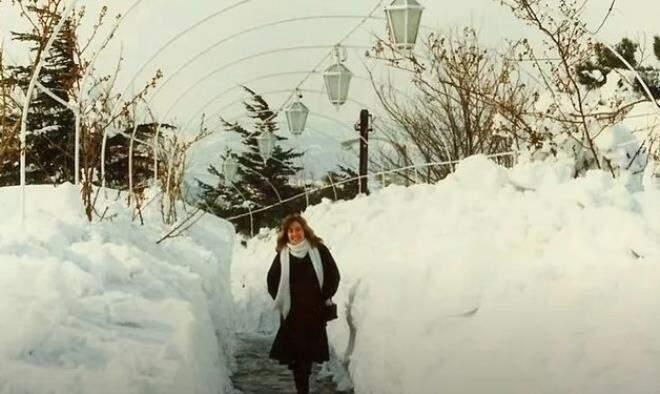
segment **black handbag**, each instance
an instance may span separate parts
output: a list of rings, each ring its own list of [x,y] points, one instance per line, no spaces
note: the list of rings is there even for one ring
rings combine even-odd
[[[337,305],[333,303],[329,305],[324,304],[323,311],[323,316],[325,321],[330,321],[336,319],[337,319],[338,315],[337,314]]]

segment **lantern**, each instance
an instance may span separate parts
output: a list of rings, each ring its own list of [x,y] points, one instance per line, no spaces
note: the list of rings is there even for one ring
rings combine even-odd
[[[394,0],[390,5],[386,7],[385,11],[387,18],[391,40],[395,48],[399,50],[411,51],[415,45],[421,21],[421,17],[424,9],[416,0]]]
[[[289,130],[292,134],[297,136],[303,133],[305,129],[306,121],[309,113],[309,109],[299,100],[303,96],[298,93],[297,96],[297,100],[288,107],[285,111],[287,121]]]
[[[257,140],[260,154],[265,164],[272,155],[276,142],[276,138],[273,133],[269,132],[264,132],[259,136],[258,135]]]
[[[228,153],[226,156],[224,161],[222,165],[222,171],[224,178],[226,184],[230,184],[234,182],[238,171],[239,162],[233,154]]]
[[[343,63],[346,59],[346,54],[345,49],[337,45],[334,50],[335,63],[325,70],[324,77],[326,89],[330,102],[337,108],[346,102],[351,81],[353,74]]]

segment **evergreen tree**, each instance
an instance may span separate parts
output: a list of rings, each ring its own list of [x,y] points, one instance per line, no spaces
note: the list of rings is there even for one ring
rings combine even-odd
[[[14,85],[8,81],[5,71],[3,53],[0,51],[0,104],[1,108],[0,115],[0,186],[17,184],[21,181],[18,167],[20,158],[20,147],[19,134],[18,130],[20,126],[20,111],[17,103],[11,95]]]
[[[594,48],[595,60],[577,66],[576,70],[578,74],[578,81],[590,89],[596,89],[601,87],[605,84],[610,73],[614,70],[628,70],[626,64],[608,48],[601,44],[596,44]],[[655,67],[640,65],[637,59],[637,55],[639,50],[639,44],[625,37],[613,47],[623,59],[639,73],[655,98],[660,98],[660,71]],[[653,48],[657,59],[660,60],[660,37],[654,37],[654,44]],[[644,94],[643,88],[640,82],[635,79],[633,88],[637,93]]]
[[[33,96],[27,120],[26,149],[27,179],[28,183],[51,183],[74,182],[74,153],[75,117],[71,110],[67,108],[37,88]],[[64,102],[69,102],[69,94],[74,85],[80,78],[79,66],[75,60],[76,32],[72,22],[67,20],[56,37],[52,47],[48,53],[43,53],[45,42],[44,37],[34,30],[30,32],[12,32],[12,39],[19,42],[27,43],[36,59],[43,59],[44,65],[38,77],[38,81]],[[10,77],[9,83],[18,86],[26,93],[33,71],[33,66],[19,66],[7,67]],[[61,16],[47,5],[39,5],[35,3],[27,6],[27,9],[35,15],[40,23],[58,22]],[[1,173],[17,173],[16,163],[2,163]],[[49,31],[49,27],[44,27],[42,31]]]
[[[133,131],[133,126],[129,125],[122,133],[118,133],[107,139],[107,154],[105,170],[106,183],[109,188],[120,190],[128,190],[129,185],[128,172],[129,167],[128,163],[130,139],[129,137]],[[135,191],[138,192],[145,188],[153,178],[153,146],[134,141],[133,148],[133,179]],[[151,143],[158,128],[158,123],[149,123],[145,124],[139,124],[136,130],[135,139]],[[160,124],[160,130],[161,141],[165,130],[173,130],[177,128],[169,124]],[[100,163],[97,169],[97,173],[100,173]],[[162,163],[165,162],[162,158],[158,160]],[[164,150],[160,148],[160,153]]]
[[[293,160],[304,155],[291,149],[283,149],[280,143],[287,138],[275,134],[276,143],[271,159],[264,162],[259,152],[257,137],[264,132],[275,133],[279,129],[275,120],[275,115],[264,98],[251,89],[244,87],[249,96],[244,105],[252,124],[249,129],[237,122],[232,123],[222,120],[226,130],[238,133],[241,137],[244,149],[237,158],[239,163],[236,182],[232,185],[225,185],[223,173],[214,165],[209,166],[208,172],[219,180],[216,185],[210,185],[198,180],[201,191],[201,206],[221,217],[229,217],[248,212],[248,206],[253,208],[270,206],[279,203],[278,192],[280,198],[284,200],[293,196],[304,193],[304,187],[293,185],[290,180],[301,168],[294,166]],[[301,211],[305,206],[305,197],[300,197],[255,215],[254,230],[257,231],[261,227],[273,227],[278,225],[282,217],[289,213]],[[238,231],[249,235],[250,229],[250,217],[245,217],[235,222]],[[221,159],[227,158],[225,154]]]
[[[329,187],[324,188],[320,193],[321,197],[333,200],[337,199],[346,200],[350,200],[354,198],[358,195],[359,187],[359,183],[357,179],[358,173],[350,168],[340,165],[339,165],[338,170],[329,172],[322,180],[324,185],[330,185],[334,184],[335,188]],[[347,180],[352,179],[352,182]]]

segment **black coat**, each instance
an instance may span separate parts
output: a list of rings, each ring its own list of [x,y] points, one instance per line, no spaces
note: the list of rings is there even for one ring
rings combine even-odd
[[[300,259],[290,254],[290,274],[291,308],[286,319],[280,318],[280,325],[270,352],[270,358],[277,360],[281,363],[291,365],[295,362],[321,362],[329,360],[329,349],[326,328],[326,323],[322,316],[322,311],[325,301],[335,295],[339,283],[340,275],[336,264],[326,245],[320,245],[318,249],[322,260],[324,282],[321,290],[309,254]],[[280,258],[278,253],[274,259],[268,273],[267,280],[268,290],[272,298],[276,298],[281,272]]]

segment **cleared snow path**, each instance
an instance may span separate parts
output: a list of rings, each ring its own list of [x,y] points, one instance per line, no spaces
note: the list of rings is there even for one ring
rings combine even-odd
[[[246,394],[296,394],[291,373],[286,366],[281,366],[267,357],[273,337],[256,334],[238,334],[238,345],[236,351],[237,371],[232,378],[235,389]],[[310,393],[326,394],[347,393],[336,390],[331,378],[320,378],[319,373],[320,367],[315,365],[310,382]]]

